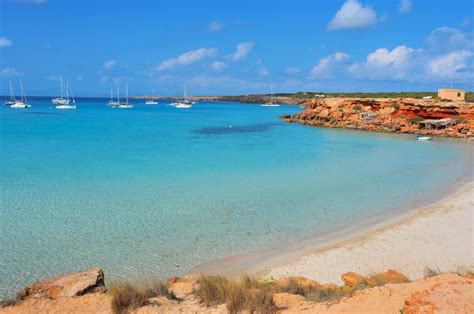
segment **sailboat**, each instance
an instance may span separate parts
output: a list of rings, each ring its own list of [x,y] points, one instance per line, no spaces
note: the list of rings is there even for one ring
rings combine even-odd
[[[113,93],[111,88],[110,93],[111,97],[109,103],[108,101],[108,106],[115,107],[117,107],[119,105],[119,101],[114,101],[113,97]],[[117,90],[118,92],[118,87],[117,85]],[[117,92],[117,96],[119,93]]]
[[[269,103],[265,103],[260,106],[269,107],[279,107],[280,105],[273,102],[274,98],[273,100],[273,84],[271,84],[271,96],[270,101]]]
[[[157,102],[154,97],[155,97],[154,93],[154,89],[153,88],[152,96],[151,98],[146,100],[145,103],[145,104],[150,105],[154,105],[158,104],[158,100]]]
[[[58,100],[55,107],[57,109],[67,110],[68,109],[76,109],[76,103],[73,95],[71,89],[70,91],[69,83],[67,80],[66,85],[66,98],[63,97],[64,95],[61,96],[64,98]],[[70,105],[70,102],[72,98],[72,105]],[[70,100],[69,94],[71,94],[71,98]],[[61,79],[61,86],[62,84],[62,77]]]
[[[15,100],[15,102],[14,104],[9,107],[11,108],[31,108],[31,105],[27,104],[27,100],[26,95],[23,88],[22,80],[20,78],[20,86],[21,100]]]
[[[69,99],[65,98],[64,95],[64,88],[63,79],[61,75],[60,80],[61,96],[60,98],[58,97],[52,99],[52,103],[55,105],[69,105]]]
[[[187,99],[186,87],[184,87],[184,99],[181,101],[179,101],[177,102],[175,107],[178,108],[185,109],[190,108],[192,107],[192,103],[191,101]]]
[[[129,103],[128,90],[128,84],[126,84],[126,101],[125,103],[121,103],[120,100],[119,95],[117,96],[118,98],[118,102],[119,104],[115,107],[126,109],[133,108],[133,105]]]
[[[4,105],[9,106],[10,106],[14,105],[16,101],[15,98],[12,85],[11,80],[9,81],[10,95],[10,99],[6,101],[5,101]]]

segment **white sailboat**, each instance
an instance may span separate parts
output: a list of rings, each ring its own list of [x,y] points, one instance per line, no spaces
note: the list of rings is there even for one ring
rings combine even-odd
[[[72,109],[76,109],[76,105],[74,97],[71,90],[69,86],[69,82],[67,80],[66,85],[66,98],[60,99],[57,102],[55,108],[58,109],[65,110]],[[72,105],[70,104],[71,100],[72,98]],[[62,84],[62,78],[61,80],[61,86]],[[70,95],[68,94],[71,94],[71,98],[70,100]]]
[[[192,107],[192,103],[191,101],[187,99],[186,87],[184,87],[184,99],[181,101],[179,101],[177,102],[175,107],[177,108],[184,109],[190,108]]]
[[[150,105],[154,105],[158,104],[158,100],[157,102],[154,97],[155,97],[154,92],[154,88],[152,92],[152,96],[151,98],[146,100],[145,103],[145,104]]]
[[[133,105],[129,103],[128,90],[128,84],[126,84],[126,101],[125,103],[121,103],[119,99],[119,94],[118,97],[118,102],[119,102],[118,106],[116,106],[117,108],[128,109],[133,108]]]
[[[60,80],[60,85],[61,93],[61,97],[57,97],[52,99],[52,103],[55,105],[69,105],[69,101],[68,99],[64,97],[64,88],[63,79],[61,75]]]
[[[23,86],[21,78],[20,80],[20,87],[21,99],[19,100],[15,100],[15,103],[9,107],[12,108],[19,109],[26,108],[31,108],[31,104],[27,104],[27,100],[25,92]]]
[[[11,106],[15,104],[16,100],[14,94],[12,85],[11,80],[9,82],[10,96],[9,100],[5,101],[4,105],[9,106]]]
[[[269,103],[265,103],[260,106],[269,107],[279,107],[280,105],[273,102],[274,98],[273,100],[273,84],[271,84],[271,96],[270,101]]]
[[[119,101],[114,101],[113,97],[113,93],[111,88],[110,93],[111,97],[109,103],[108,101],[108,106],[115,107],[119,105]],[[118,87],[117,85],[117,90],[118,92]],[[119,93],[117,92],[117,96]]]

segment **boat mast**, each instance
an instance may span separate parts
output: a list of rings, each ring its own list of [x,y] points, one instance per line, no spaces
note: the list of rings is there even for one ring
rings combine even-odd
[[[72,89],[69,88],[69,82],[68,85],[68,89],[70,92],[72,99],[73,104],[75,104],[75,99],[73,94]]]
[[[69,101],[69,83],[67,80],[66,85],[66,100]]]
[[[129,98],[128,93],[128,83],[126,83],[126,103],[128,106],[129,103],[129,101],[128,96]]]
[[[27,101],[26,96],[24,92],[22,81],[20,78],[20,83],[21,97],[21,101],[24,103],[28,102]]]
[[[14,94],[11,80],[9,80],[10,93],[10,97],[11,101],[15,102],[16,100]]]
[[[120,104],[120,97],[119,88],[119,84],[117,84],[117,103]]]
[[[111,88],[110,90],[111,102],[113,102],[113,93]]]
[[[63,82],[63,79],[61,75],[60,77],[60,81],[61,95],[61,99],[64,99]]]
[[[184,86],[184,101],[186,102],[187,99],[186,86]]]

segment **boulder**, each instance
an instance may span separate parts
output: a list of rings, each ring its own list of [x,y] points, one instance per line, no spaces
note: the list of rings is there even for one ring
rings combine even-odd
[[[367,278],[359,274],[352,272],[348,272],[341,275],[341,279],[344,281],[345,285],[346,286],[352,289],[352,288],[356,288],[357,286],[362,285],[367,283]]]
[[[62,275],[49,279],[33,283],[17,293],[18,298],[22,299],[39,298],[46,297],[52,299],[57,299],[61,297],[67,297],[78,296],[93,292],[105,292],[104,273],[100,267],[96,267],[82,272],[76,272]]]

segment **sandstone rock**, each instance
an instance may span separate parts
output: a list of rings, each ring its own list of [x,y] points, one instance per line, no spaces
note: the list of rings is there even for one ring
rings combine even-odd
[[[359,285],[368,283],[367,282],[367,278],[359,274],[352,272],[348,272],[341,275],[341,278],[344,282],[346,286],[350,288],[354,288],[358,286]]]
[[[367,279],[367,283],[372,286],[379,285],[379,284],[398,283],[406,283],[410,281],[407,277],[400,273],[395,270],[391,269],[387,271],[373,276]]]
[[[45,297],[53,299],[57,299],[61,297],[66,297],[79,296],[91,292],[105,292],[104,277],[104,273],[100,267],[96,267],[82,272],[78,272],[61,275],[53,278],[33,283],[17,293],[17,296],[21,299],[38,298]]]
[[[169,290],[179,299],[183,299],[190,295],[192,293],[196,279],[194,276],[185,276],[180,278],[178,277],[173,277],[168,280],[168,282]]]
[[[405,299],[404,306],[404,313],[408,314],[421,313],[474,313],[473,293],[474,289],[472,281],[468,280],[461,281],[459,280],[453,281],[441,282],[436,284],[430,289],[419,291],[413,293]]]
[[[291,306],[294,306],[294,304],[300,303],[305,301],[305,298],[303,296],[286,293],[278,293],[273,295],[273,300],[275,304],[278,308],[287,308]]]
[[[319,114],[319,117],[322,118],[327,118],[329,115],[329,110],[327,109],[322,110]]]

